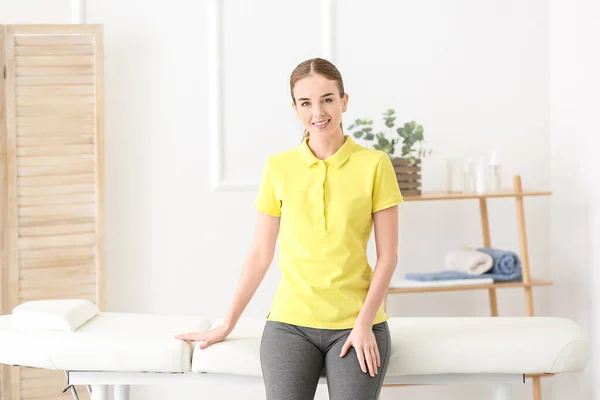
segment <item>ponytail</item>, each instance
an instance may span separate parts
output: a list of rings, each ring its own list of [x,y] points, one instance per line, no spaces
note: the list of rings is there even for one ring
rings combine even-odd
[[[305,129],[303,134],[301,142],[302,142],[308,137],[310,132],[309,131]]]

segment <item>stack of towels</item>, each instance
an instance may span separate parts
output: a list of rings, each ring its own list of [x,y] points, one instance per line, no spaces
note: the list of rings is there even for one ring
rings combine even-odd
[[[436,286],[462,284],[475,284],[501,282],[511,282],[522,281],[521,261],[516,253],[509,251],[490,248],[472,248],[466,247],[448,252],[445,259],[445,268],[437,272],[414,273],[405,273],[405,280],[391,282],[391,287],[423,286]]]

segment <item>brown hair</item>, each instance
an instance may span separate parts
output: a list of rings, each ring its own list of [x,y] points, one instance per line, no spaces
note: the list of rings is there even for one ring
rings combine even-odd
[[[340,93],[340,97],[343,97],[345,93],[344,90],[343,81],[339,70],[330,61],[320,58],[314,58],[302,62],[294,69],[290,77],[290,90],[293,101],[296,105],[296,101],[294,97],[293,90],[297,81],[303,78],[316,74],[321,75],[328,79],[336,82]],[[302,139],[303,140],[309,135],[309,131],[305,129]],[[340,127],[343,131],[342,123],[340,123]]]

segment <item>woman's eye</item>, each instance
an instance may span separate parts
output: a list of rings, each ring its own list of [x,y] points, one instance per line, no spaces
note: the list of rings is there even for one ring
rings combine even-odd
[[[304,102],[300,104],[302,105],[300,106],[304,107],[308,104],[311,104],[308,102]],[[325,102],[332,102],[332,99],[330,98],[328,98],[323,101]]]

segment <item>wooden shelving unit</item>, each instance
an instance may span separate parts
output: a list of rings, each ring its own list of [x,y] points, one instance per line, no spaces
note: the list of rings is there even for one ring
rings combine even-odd
[[[388,296],[397,294],[478,290],[488,290],[491,316],[498,316],[498,312],[496,291],[507,288],[523,288],[527,316],[534,316],[533,297],[533,287],[551,286],[554,282],[546,280],[533,279],[531,275],[524,210],[524,198],[530,196],[544,196],[551,195],[551,191],[523,189],[520,174],[513,177],[513,188],[491,193],[461,193],[438,191],[425,192],[417,196],[405,196],[404,201],[432,201],[455,200],[474,199],[478,200],[480,212],[483,241],[483,247],[491,247],[491,239],[487,203],[487,198],[515,198],[516,208],[517,227],[519,242],[519,253],[522,269],[523,282],[515,282],[484,284],[470,284],[446,286],[391,288],[387,291],[384,301],[384,308],[387,312]],[[541,400],[541,385],[540,378],[546,375],[526,375],[533,380],[533,400]]]

